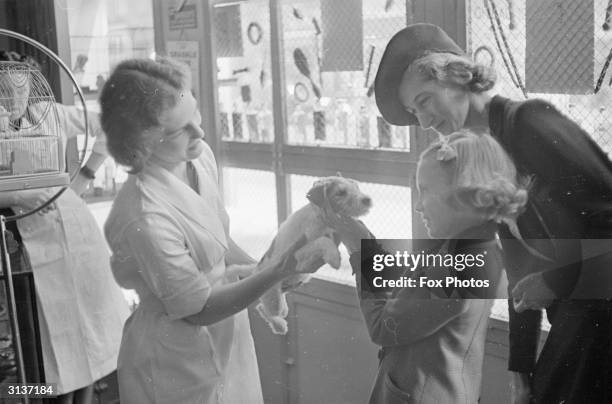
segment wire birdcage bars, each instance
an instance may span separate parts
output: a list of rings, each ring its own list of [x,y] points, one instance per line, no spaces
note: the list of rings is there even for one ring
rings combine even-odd
[[[65,185],[69,184],[69,176],[65,172],[64,150],[60,131],[58,111],[53,93],[45,78],[38,69],[23,62],[0,62],[0,180],[0,191],[4,191],[30,188],[36,183],[36,187]]]

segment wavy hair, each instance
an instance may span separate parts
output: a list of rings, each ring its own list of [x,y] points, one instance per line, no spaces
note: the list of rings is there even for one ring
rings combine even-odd
[[[132,174],[141,171],[163,134],[159,120],[160,115],[177,104],[182,89],[189,89],[191,78],[188,68],[176,61],[166,58],[152,59],[132,59],[124,61],[117,65],[103,87],[100,97],[101,113],[100,119],[102,128],[107,136],[107,146],[110,154],[119,164],[129,167]]]
[[[511,226],[523,211],[528,199],[529,179],[519,177],[514,163],[499,143],[491,136],[487,134],[477,135],[467,131],[460,131],[452,134],[431,145],[421,154],[420,161],[429,158],[433,158],[438,161],[451,180],[451,190],[450,194],[451,202],[464,206],[472,207],[483,214],[487,220],[493,220],[499,223],[504,222]]]
[[[492,89],[495,85],[497,77],[495,70],[490,67],[476,63],[467,57],[448,53],[432,52],[416,60],[409,66],[408,70],[412,72],[417,71],[429,80],[435,80],[443,84],[457,85],[477,94]]]

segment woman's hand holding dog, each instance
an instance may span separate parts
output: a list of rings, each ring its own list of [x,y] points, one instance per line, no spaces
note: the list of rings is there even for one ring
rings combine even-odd
[[[279,257],[270,259],[263,258],[258,265],[261,268],[258,270],[273,270],[281,279],[301,273],[312,273],[319,269],[324,263],[322,260],[318,259],[310,263],[300,271],[296,271],[298,262],[294,254],[300,249],[307,244],[308,240],[304,234],[300,239],[293,244],[288,250]]]

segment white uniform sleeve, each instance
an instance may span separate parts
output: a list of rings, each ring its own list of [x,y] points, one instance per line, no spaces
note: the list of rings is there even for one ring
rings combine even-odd
[[[168,315],[173,319],[178,319],[201,312],[211,292],[211,286],[206,276],[196,265],[186,245],[184,236],[176,225],[169,219],[159,214],[148,214],[132,223],[125,229],[124,238],[127,244],[126,249],[136,261],[138,266],[140,275],[150,290],[163,304]]]

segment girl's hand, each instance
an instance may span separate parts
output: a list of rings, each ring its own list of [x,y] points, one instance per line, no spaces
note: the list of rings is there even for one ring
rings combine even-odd
[[[343,216],[333,213],[325,215],[327,216],[327,224],[334,229],[340,238],[341,241],[345,246],[350,254],[361,250],[361,239],[370,239],[374,238],[369,230],[362,221],[345,216]]]

